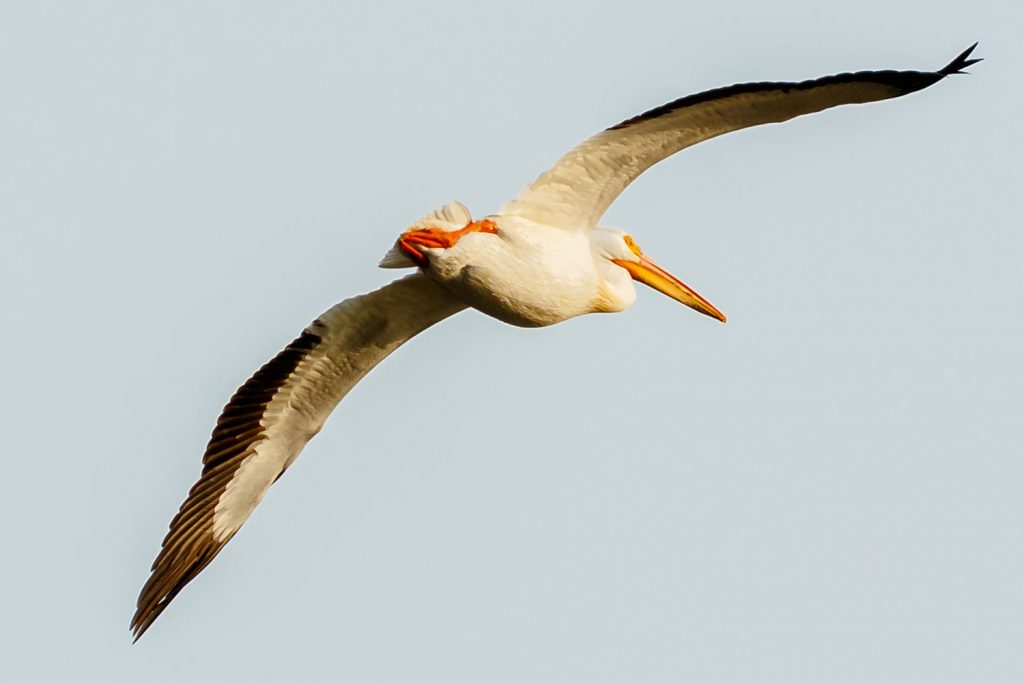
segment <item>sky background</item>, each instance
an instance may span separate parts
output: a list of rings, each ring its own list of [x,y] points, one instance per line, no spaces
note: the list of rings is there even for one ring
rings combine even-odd
[[[11,681],[873,681],[1024,681],[1024,514],[1021,422],[1024,331],[1021,135],[1024,8],[1011,2],[597,2],[434,2],[426,3],[5,3],[0,12],[0,288],[3,306],[0,621],[4,678]],[[682,95],[739,81],[804,79],[853,69],[937,69],[977,39],[984,63],[916,95],[735,133],[681,153],[643,175],[604,216],[730,316],[725,327],[646,289],[629,312],[523,331],[466,311],[413,341],[360,383],[228,547],[133,647],[127,622],[168,523],[195,478],[214,419],[234,389],[329,305],[391,279],[374,265],[407,223],[455,198],[481,216],[497,208],[571,146],[608,125]]]

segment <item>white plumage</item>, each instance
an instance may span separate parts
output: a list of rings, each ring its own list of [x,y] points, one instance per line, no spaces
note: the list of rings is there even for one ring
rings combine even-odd
[[[180,590],[216,556],[349,390],[390,353],[424,329],[468,307],[515,325],[530,327],[549,325],[586,313],[622,311],[635,300],[634,280],[648,285],[698,311],[724,321],[724,316],[701,296],[647,258],[627,233],[595,226],[604,212],[625,187],[652,165],[686,147],[733,130],[788,119],[839,105],[887,99],[923,89],[981,60],[968,58],[974,45],[936,72],[883,71],[842,74],[799,83],[747,83],[684,97],[605,130],[576,146],[497,213],[475,222],[464,205],[451,202],[409,226],[379,264],[386,268],[418,267],[420,271],[373,292],[349,299],[326,311],[237,391],[219,417],[203,458],[203,471],[171,525],[140,596],[131,626],[138,639]]]

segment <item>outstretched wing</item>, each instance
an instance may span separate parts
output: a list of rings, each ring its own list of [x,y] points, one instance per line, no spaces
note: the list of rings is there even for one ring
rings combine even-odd
[[[359,380],[400,345],[423,330],[466,307],[424,275],[417,273],[396,281],[376,291],[344,301],[325,312],[280,353],[255,373],[233,396],[218,419],[204,456],[202,474],[171,523],[149,578],[141,592],[131,626],[137,640],[188,582],[204,569],[235,534],[270,487],[318,431],[337,404]]]
[[[570,230],[587,230],[592,228],[619,194],[646,169],[682,149],[725,133],[757,125],[780,122],[840,105],[876,101],[900,96],[923,89],[981,60],[968,58],[975,47],[975,43],[946,66],[935,72],[905,71],[868,71],[841,74],[800,82],[768,82],[737,84],[684,97],[622,122],[588,139],[571,150],[498,213],[505,215],[519,215],[543,224]]]

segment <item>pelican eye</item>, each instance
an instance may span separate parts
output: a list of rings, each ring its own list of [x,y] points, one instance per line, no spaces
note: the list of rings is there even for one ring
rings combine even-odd
[[[630,235],[624,235],[623,239],[625,243],[632,253],[639,257],[643,255],[641,250],[634,240]]]

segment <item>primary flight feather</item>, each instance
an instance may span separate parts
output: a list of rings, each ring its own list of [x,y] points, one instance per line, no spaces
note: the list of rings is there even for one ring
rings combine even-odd
[[[778,122],[840,105],[889,99],[921,90],[981,60],[970,57],[976,43],[938,71],[863,71],[798,82],[765,82],[734,85],[681,98],[611,127],[576,146],[498,212],[476,222],[464,206],[455,202],[425,216],[404,231],[379,265],[388,268],[416,267],[418,271],[370,293],[348,299],[325,312],[236,391],[219,417],[203,458],[203,471],[172,522],[139,599],[130,625],[137,640],[188,582],[204,569],[239,529],[273,483],[295,459],[347,392],[386,356],[424,329],[468,307],[521,327],[545,326],[587,313],[622,311],[634,302],[634,281],[642,282],[696,310],[724,322],[726,317],[694,290],[650,260],[626,232],[597,227],[597,222],[617,196],[647,168],[684,148],[725,133],[752,126]]]

